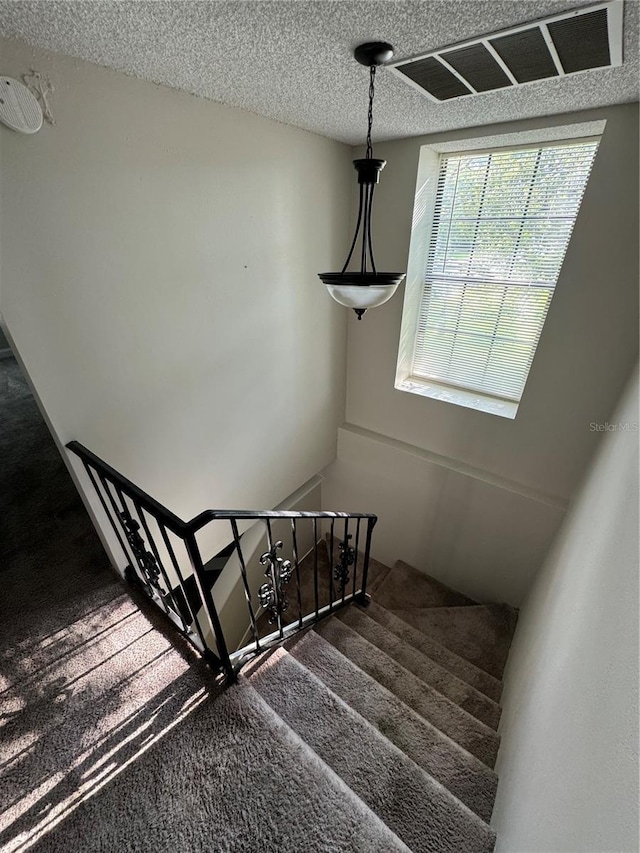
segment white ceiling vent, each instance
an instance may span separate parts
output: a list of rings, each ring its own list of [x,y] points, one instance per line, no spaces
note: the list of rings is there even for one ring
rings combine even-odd
[[[623,0],[612,1],[561,14],[427,53],[413,58],[391,63],[389,67],[405,81],[436,102],[518,86],[537,81],[561,77],[579,72],[622,65]]]

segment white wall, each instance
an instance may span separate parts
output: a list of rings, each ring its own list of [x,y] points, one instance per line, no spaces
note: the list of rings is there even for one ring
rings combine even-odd
[[[373,534],[373,555],[388,566],[401,559],[445,580],[450,585],[481,601],[505,601],[519,606],[527,590],[529,583],[545,556],[548,540],[558,528],[564,514],[564,503],[505,480],[437,456],[410,445],[353,427],[339,429],[338,459],[330,468],[323,486],[323,501],[326,506],[352,511],[375,512],[380,517]]]
[[[337,426],[344,420],[346,315],[329,297],[315,274],[340,262],[347,245],[351,179],[350,150],[341,144],[246,113],[9,40],[0,40],[3,73],[18,78],[32,67],[50,76],[56,90],[51,103],[56,122],[29,138],[0,127],[0,232],[2,236],[0,312],[59,441],[79,440],[180,515],[187,518],[208,507],[271,508],[328,464],[335,456]]]
[[[637,431],[607,431],[597,456],[521,613],[506,674],[501,729],[502,743],[498,760],[499,784],[493,823],[498,833],[496,853],[638,853],[638,731],[638,374],[636,370],[621,404],[609,420],[610,425],[626,424]]]
[[[384,143],[376,146],[376,155],[388,160],[375,196],[374,239],[378,268],[406,270],[419,154],[421,145],[532,130],[545,127],[606,120],[606,128],[518,414],[514,421],[394,389],[402,310],[402,293],[358,321],[349,320],[347,410],[337,462],[327,471],[323,498],[335,508],[370,511],[397,506],[393,523],[380,522],[374,536],[373,555],[388,562],[400,558],[481,599],[500,598],[519,605],[562,518],[564,510],[597,445],[598,435],[590,430],[590,423],[606,420],[638,355],[638,106],[634,104]],[[390,462],[397,441],[415,458],[408,476],[402,463]],[[443,498],[443,482],[449,493]]]

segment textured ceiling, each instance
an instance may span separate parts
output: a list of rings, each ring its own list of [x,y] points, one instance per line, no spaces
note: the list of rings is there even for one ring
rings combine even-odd
[[[0,34],[189,92],[353,144],[362,142],[366,125],[367,70],[353,61],[352,48],[363,41],[386,40],[395,45],[397,60],[589,3],[569,0],[373,0],[366,2],[319,0],[256,1],[164,2],[76,2],[1,0],[0,5]],[[625,63],[619,68],[591,72],[441,104],[434,104],[390,73],[379,73],[373,138],[382,140],[638,100],[638,0],[625,0]]]

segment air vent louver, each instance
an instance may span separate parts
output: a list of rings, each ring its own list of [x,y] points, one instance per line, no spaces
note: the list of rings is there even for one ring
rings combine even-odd
[[[434,57],[427,58],[413,62],[399,68],[398,71],[406,75],[420,87],[429,92],[439,100],[444,100],[470,94],[471,90],[465,85],[448,69]]]
[[[460,44],[443,48],[415,58],[394,63],[391,68],[405,80],[433,100],[440,102],[521,85],[590,70],[622,65],[622,38],[623,0],[613,1],[554,16]]]
[[[572,73],[596,67],[604,67],[610,65],[609,40],[607,22],[607,13],[604,8],[598,11],[565,20],[549,23],[548,29],[563,67],[566,73]]]
[[[558,70],[540,29],[538,27],[509,35],[491,39],[490,43],[511,71],[516,80],[520,84],[558,76]]]
[[[442,58],[470,83],[473,89],[477,92],[489,91],[512,85],[510,80],[500,66],[482,43],[477,43],[461,49],[440,54]]]

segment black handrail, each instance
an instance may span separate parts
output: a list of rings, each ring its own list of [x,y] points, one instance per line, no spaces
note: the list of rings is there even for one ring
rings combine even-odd
[[[214,669],[223,671],[229,680],[234,680],[237,672],[247,659],[353,601],[367,602],[367,581],[372,532],[378,517],[373,514],[318,511],[260,510],[205,510],[189,521],[184,521],[78,442],[74,440],[65,446],[81,460],[126,561],[125,578],[140,586],[205,658]],[[253,639],[234,652],[230,652],[213,597],[213,588],[223,569],[235,556],[247,608],[247,628]],[[268,548],[258,560],[266,579],[254,595],[250,575],[252,555],[245,553],[238,522],[264,522]],[[229,524],[229,545],[207,562],[203,559],[195,534],[214,521]],[[306,556],[299,553],[300,524],[311,523],[312,546]],[[289,519],[290,548],[274,536],[271,523]],[[296,588],[297,617],[287,623],[288,584],[293,581]],[[327,554],[318,538],[318,520],[329,521],[329,546]],[[358,553],[362,524],[366,524],[364,555]],[[355,525],[355,548],[351,546],[350,523]],[[265,620],[276,628],[272,631],[265,629]],[[321,590],[321,581],[328,582],[328,589]],[[336,531],[336,523],[341,520],[342,531]],[[291,552],[291,560],[279,555]]]

